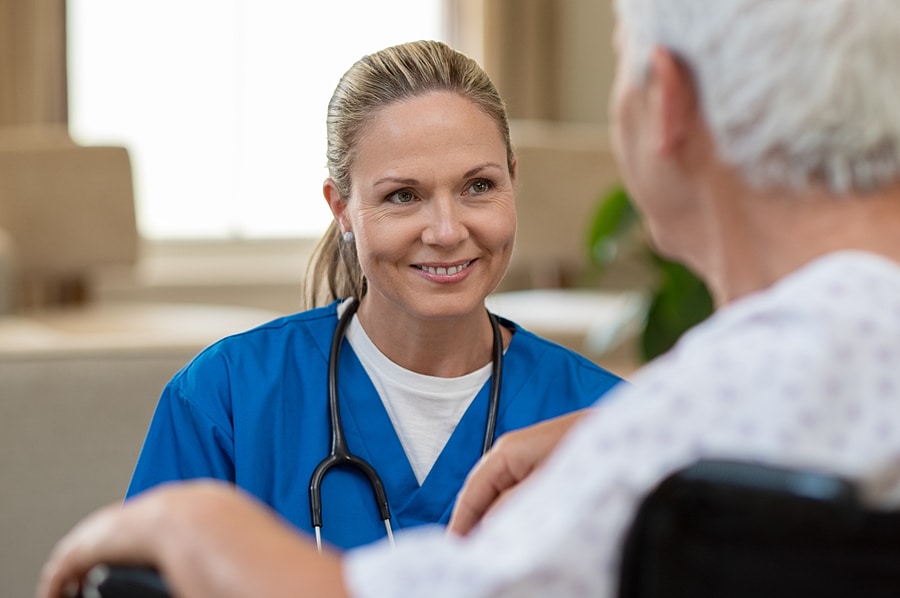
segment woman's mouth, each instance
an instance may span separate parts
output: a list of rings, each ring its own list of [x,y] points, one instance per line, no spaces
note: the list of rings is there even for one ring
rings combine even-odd
[[[471,264],[473,260],[470,260],[463,263],[451,266],[434,266],[416,265],[415,267],[428,274],[440,276],[453,276],[463,271]]]

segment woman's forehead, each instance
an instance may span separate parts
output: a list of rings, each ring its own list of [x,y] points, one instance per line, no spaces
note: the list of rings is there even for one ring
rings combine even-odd
[[[414,165],[434,161],[439,162],[464,159],[467,155],[475,162],[499,160],[506,164],[506,144],[497,122],[472,101],[458,94],[450,92],[440,92],[420,96],[392,104],[374,114],[357,141],[353,170],[359,173],[372,169],[394,168],[404,164]]]

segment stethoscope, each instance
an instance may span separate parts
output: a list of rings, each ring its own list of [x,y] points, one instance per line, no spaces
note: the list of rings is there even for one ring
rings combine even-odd
[[[330,351],[328,369],[328,403],[331,426],[331,452],[317,465],[310,479],[309,490],[311,520],[315,533],[318,550],[322,552],[322,540],[321,535],[322,515],[321,487],[324,476],[333,467],[342,465],[357,468],[366,476],[373,491],[380,517],[385,525],[390,545],[394,545],[393,533],[390,521],[390,509],[382,480],[372,465],[349,451],[342,426],[338,401],[338,365],[340,352],[346,329],[358,307],[359,303],[356,299],[350,299],[333,335]],[[496,430],[502,372],[503,348],[499,323],[495,315],[488,312],[493,334],[493,358],[488,411],[482,448],[482,455],[491,448]]]

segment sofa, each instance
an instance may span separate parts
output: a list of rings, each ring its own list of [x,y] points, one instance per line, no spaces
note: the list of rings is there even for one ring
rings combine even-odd
[[[97,295],[97,272],[104,267],[129,268],[137,262],[139,252],[129,156],[124,147],[80,147],[59,130],[0,131],[0,480],[0,595],[11,598],[32,596],[41,566],[57,540],[84,515],[101,505],[122,499],[158,396],[168,379],[196,353],[219,338],[277,317],[283,312],[252,306],[158,301],[111,301]]]

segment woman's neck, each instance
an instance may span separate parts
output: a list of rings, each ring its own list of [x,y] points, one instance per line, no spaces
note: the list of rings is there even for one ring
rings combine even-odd
[[[457,377],[479,369],[492,360],[493,332],[487,312],[483,307],[468,314],[452,318],[426,319],[417,317],[404,311],[379,309],[375,302],[364,297],[357,312],[360,324],[377,348],[392,361],[405,368],[422,374],[440,377]],[[510,333],[501,327],[504,332],[504,347],[508,342]]]

